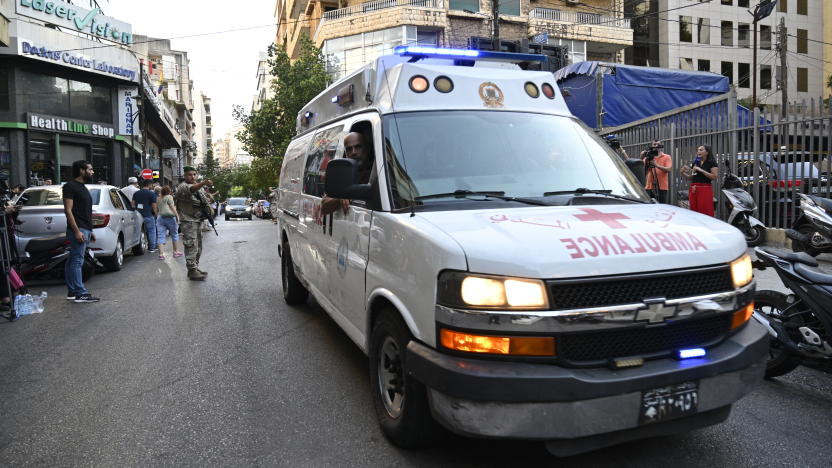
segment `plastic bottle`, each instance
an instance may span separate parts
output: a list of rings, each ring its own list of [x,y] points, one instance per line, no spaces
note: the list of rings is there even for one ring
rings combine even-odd
[[[25,312],[28,316],[28,314],[32,314],[34,310],[34,299],[31,294],[26,294],[24,297],[24,308],[26,312]]]
[[[32,313],[43,313],[45,306],[45,302],[47,298],[47,292],[43,291],[40,295],[34,298],[34,307]]]
[[[25,296],[17,294],[14,298],[14,303],[13,305],[14,311],[17,317],[24,315],[22,308],[23,304],[23,297]]]
[[[16,301],[15,308],[16,306],[18,316],[28,315],[32,313],[33,307],[33,297],[29,294],[24,295],[20,295],[16,296],[15,303]]]

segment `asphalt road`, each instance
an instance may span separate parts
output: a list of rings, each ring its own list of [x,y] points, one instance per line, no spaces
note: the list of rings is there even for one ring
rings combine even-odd
[[[832,375],[806,367],[764,384],[736,405],[731,417],[725,424],[684,435],[639,441],[567,459],[552,458],[539,443],[472,440],[448,435],[437,448],[406,452],[388,444],[377,427],[371,407],[366,358],[314,302],[302,307],[287,307],[281,299],[275,226],[266,220],[219,222],[220,238],[206,232],[202,267],[211,273],[206,282],[187,281],[183,259],[160,261],[154,254],[127,258],[123,272],[98,274],[87,286],[104,300],[96,304],[67,304],[63,286],[42,287],[50,293],[45,313],[0,324],[0,466],[50,465],[119,466],[472,466],[764,466],[828,466],[832,424]]]

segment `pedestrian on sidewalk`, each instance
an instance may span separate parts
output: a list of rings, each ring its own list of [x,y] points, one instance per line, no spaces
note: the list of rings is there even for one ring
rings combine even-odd
[[[148,252],[154,252],[158,250],[157,245],[157,228],[156,224],[157,208],[157,196],[155,192],[150,189],[151,183],[149,180],[143,179],[141,183],[141,189],[134,193],[132,201],[133,207],[138,210],[143,218],[149,244]]]
[[[123,194],[132,202],[132,198],[133,194],[139,190],[138,178],[134,177],[128,177],[128,185],[120,189]]]
[[[83,283],[82,268],[88,242],[93,242],[97,239],[93,232],[92,217],[92,198],[85,184],[92,183],[94,172],[91,164],[84,160],[79,160],[72,163],[72,174],[74,178],[63,185],[62,190],[62,196],[67,225],[66,235],[70,242],[70,252],[65,264],[65,279],[68,291],[66,299],[79,303],[85,303],[98,302],[100,299],[91,295]]]
[[[167,234],[170,233],[172,243],[173,257],[176,258],[183,256],[179,242],[178,224],[177,219],[178,217],[172,192],[169,186],[165,186],[161,188],[161,198],[158,203],[159,215],[157,222],[158,236],[159,260],[165,260],[164,248]]]
[[[690,181],[689,195],[690,209],[697,212],[714,217],[714,205],[712,181],[718,179],[718,168],[710,146],[702,145],[697,150],[697,154],[692,163],[681,168],[682,175]]]
[[[195,281],[203,281],[206,277],[208,272],[198,269],[202,246],[202,235],[201,226],[203,219],[201,208],[202,203],[207,203],[203,187],[211,187],[214,183],[209,179],[196,183],[196,169],[190,166],[184,168],[184,181],[177,187],[174,197],[176,207],[179,217],[183,241],[185,248],[185,253],[188,279]]]

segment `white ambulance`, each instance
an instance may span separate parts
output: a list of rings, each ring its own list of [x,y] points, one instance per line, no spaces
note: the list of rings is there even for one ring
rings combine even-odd
[[[734,402],[752,390],[762,377],[768,346],[766,331],[751,317],[755,284],[743,234],[726,223],[694,212],[653,202],[621,159],[569,112],[550,72],[527,71],[542,56],[404,46],[335,83],[309,103],[298,115],[298,134],[286,151],[280,178],[278,210],[283,293],[288,304],[304,304],[309,293],[369,358],[375,410],[384,433],[396,446],[415,447],[435,439],[438,426],[473,437],[541,440],[553,454],[568,455],[630,440],[691,430],[725,421]]]

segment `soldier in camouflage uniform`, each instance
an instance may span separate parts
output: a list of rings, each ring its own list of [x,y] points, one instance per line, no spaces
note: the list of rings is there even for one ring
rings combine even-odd
[[[177,188],[174,196],[177,210],[179,214],[183,242],[185,249],[186,264],[188,271],[187,275],[190,280],[199,281],[204,280],[208,273],[198,268],[202,245],[202,237],[201,226],[203,219],[200,208],[201,200],[205,200],[204,187],[209,187],[213,185],[211,179],[196,183],[196,169],[187,165],[184,169],[184,180]]]

